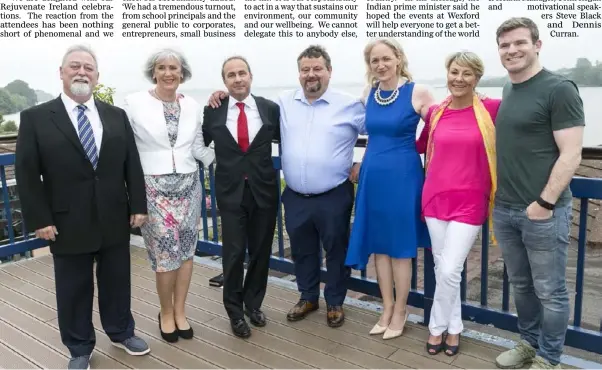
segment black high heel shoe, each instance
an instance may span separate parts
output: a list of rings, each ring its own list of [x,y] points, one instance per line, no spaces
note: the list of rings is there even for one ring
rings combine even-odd
[[[451,357],[456,355],[459,351],[460,344],[460,340],[461,334],[458,334],[458,345],[454,346],[448,345],[445,341],[443,342],[444,346],[444,352],[447,356]]]
[[[161,315],[159,312],[158,318],[159,324],[159,328],[161,333],[161,337],[166,341],[172,343],[177,342],[179,338],[178,331],[178,329],[177,329],[170,333],[163,332],[161,322]]]
[[[427,353],[430,355],[436,355],[440,353],[444,348],[445,346],[445,342],[446,338],[445,333],[441,336],[441,342],[438,344],[432,344],[427,341],[426,346]]]
[[[176,322],[176,327],[178,335],[182,338],[185,339],[192,339],[194,334],[193,330],[191,326],[187,329],[186,330],[182,330],[177,327],[177,323]]]

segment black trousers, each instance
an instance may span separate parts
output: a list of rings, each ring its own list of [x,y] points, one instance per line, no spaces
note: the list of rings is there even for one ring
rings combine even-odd
[[[354,202],[354,186],[350,181],[346,181],[337,187],[323,194],[315,196],[303,196],[286,187],[282,195],[285,212],[285,223],[290,241],[298,288],[302,299],[317,303],[320,295],[320,280],[321,266],[320,251],[322,247],[326,253],[326,269],[324,294],[327,305],[338,306],[343,305],[347,291],[347,284],[352,270],[345,265],[350,233],[350,219]]]
[[[91,354],[95,346],[96,340],[92,319],[94,287],[93,267],[96,259],[96,273],[98,289],[98,302],[101,321],[104,330],[112,342],[121,342],[134,335],[135,323],[130,309],[131,299],[130,252],[129,243],[125,245],[99,249],[98,253],[77,255],[53,255],[55,276],[57,307],[60,333],[63,344],[67,347],[73,357],[83,356]]]
[[[224,281],[223,288],[223,300],[225,308],[231,320],[244,318],[243,304],[249,309],[257,309],[261,307],[266,291],[269,269],[269,264],[274,236],[277,212],[277,204],[269,208],[259,208],[247,183],[246,184],[241,205],[238,209],[221,209],[222,233],[223,246],[222,251],[222,257]],[[247,247],[249,256],[246,276],[243,283],[244,269],[244,263]]]

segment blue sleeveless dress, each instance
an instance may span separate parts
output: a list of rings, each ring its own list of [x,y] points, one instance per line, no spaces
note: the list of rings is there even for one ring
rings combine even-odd
[[[421,220],[421,198],[424,179],[423,165],[416,148],[416,132],[420,117],[411,105],[414,82],[407,82],[399,88],[399,96],[392,104],[385,106],[378,105],[374,98],[375,87],[371,90],[366,103],[366,128],[369,136],[367,149],[361,167],[355,205],[355,214],[346,261],[346,265],[358,270],[365,269],[371,254],[384,254],[394,258],[415,258],[419,247],[430,247],[430,240],[426,223]],[[393,91],[381,91],[381,96],[386,99]]]

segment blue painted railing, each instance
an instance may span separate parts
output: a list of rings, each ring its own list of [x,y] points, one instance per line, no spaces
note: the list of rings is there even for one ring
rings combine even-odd
[[[6,167],[14,165],[15,161],[15,154],[0,154],[0,179],[2,188],[3,214],[3,220],[6,224],[5,228],[9,237],[1,242],[0,247],[0,258],[10,257],[14,255],[23,254],[46,246],[47,242],[37,238],[28,231],[26,227],[26,223],[22,220],[18,229],[13,226],[13,222],[15,217],[20,210],[13,210],[11,206],[11,197],[6,172]]]
[[[599,331],[590,330],[581,327],[582,315],[584,271],[587,235],[588,199],[602,199],[602,179],[574,177],[571,183],[571,187],[574,197],[581,200],[578,242],[578,253],[573,321],[566,334],[566,345],[593,352],[602,353],[602,323]],[[476,305],[466,301],[466,263],[461,286],[462,310],[463,319],[493,326],[505,330],[517,332],[517,319],[515,314],[510,311],[510,290],[505,267],[503,276],[501,309],[488,306],[489,236],[488,224],[484,223],[482,232],[480,305]],[[17,231],[13,226],[13,217],[15,210],[10,209],[11,200],[5,167],[14,165],[15,154],[1,154],[0,159],[0,173],[5,221],[8,226],[8,237],[0,247],[0,258],[31,251],[46,246],[46,242],[38,239],[27,230],[25,222],[21,222],[21,227]],[[221,256],[222,248],[219,241],[218,214],[215,195],[214,170],[213,165],[200,172],[203,199],[209,198],[209,208],[204,200],[202,203],[202,215],[203,231],[197,247],[197,254]],[[424,310],[424,324],[428,324],[435,286],[433,257],[429,249],[424,249],[423,290],[418,290],[418,258],[412,261],[411,291],[408,298],[408,304]],[[283,237],[284,229],[282,212],[283,208],[280,202],[277,219],[278,254],[271,257],[270,265],[271,269],[288,274],[294,274],[294,266],[292,260],[286,258]],[[366,276],[366,271],[361,271],[360,276],[351,276],[348,289],[377,297],[381,297],[377,281]],[[278,180],[282,184],[280,156],[274,156],[273,161]],[[322,268],[321,281],[325,280],[325,270]],[[209,229],[209,219],[213,223]]]
[[[566,345],[602,354],[602,320],[599,332],[581,328],[584,269],[587,235],[587,208],[589,199],[602,199],[602,179],[574,177],[571,183],[571,188],[574,197],[581,200],[578,245],[578,258],[576,282],[576,291],[573,323],[569,325],[566,337]],[[480,304],[476,305],[466,301],[467,280],[466,275],[467,267],[466,262],[462,276],[461,293],[463,319],[518,333],[516,315],[510,311],[510,287],[505,266],[503,275],[501,308],[496,308],[488,306],[489,234],[488,221],[482,227],[481,250],[481,269]],[[201,171],[202,195],[210,200],[210,207],[202,201],[203,234],[198,243],[197,254],[204,256],[209,255],[222,256],[222,248],[219,241],[218,218],[214,188],[214,168],[212,164],[208,169]],[[412,259],[412,270],[411,289],[407,304],[424,310],[424,324],[428,326],[435,288],[434,261],[430,249],[424,249],[423,259],[424,289],[418,290],[418,259]],[[294,274],[294,266],[292,260],[285,257],[283,234],[283,207],[280,201],[277,218],[277,226],[278,254],[271,257],[270,269],[288,274]],[[377,281],[366,276],[365,270],[358,276],[352,276],[348,284],[350,290],[381,298]],[[274,156],[273,162],[277,175],[278,182],[283,183],[281,176],[281,162],[279,156]],[[325,282],[325,269],[322,267],[321,282]],[[213,223],[209,229],[209,219]]]

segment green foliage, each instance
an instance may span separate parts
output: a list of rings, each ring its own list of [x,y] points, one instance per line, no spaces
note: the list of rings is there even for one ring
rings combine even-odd
[[[210,190],[210,183],[209,170],[208,168],[204,168],[200,170],[203,170],[204,172],[204,184],[207,194],[209,194]]]
[[[25,98],[25,103],[28,108],[37,104],[38,100],[35,90],[29,87],[28,83],[21,80],[15,80],[6,85],[4,89],[12,94],[20,96]]]
[[[106,87],[106,86],[102,84],[98,84],[95,88],[93,92],[93,95],[95,99],[102,101],[108,104],[114,105],[114,101],[113,97],[115,92],[115,89],[110,87]]]
[[[594,65],[586,58],[578,58],[575,68],[571,69],[569,76],[571,78],[579,85],[586,86],[602,86],[602,63],[598,61]]]
[[[18,128],[15,122],[16,121],[10,121],[4,122],[0,128],[3,133],[17,133],[18,129]]]
[[[11,120],[12,121],[5,121],[3,116],[4,115],[0,114],[0,134],[7,133],[16,133],[18,132],[18,128],[15,122]]]
[[[4,88],[0,88],[0,114],[13,114],[25,109],[28,107],[27,103],[27,99],[23,96],[12,93],[8,90]]]

